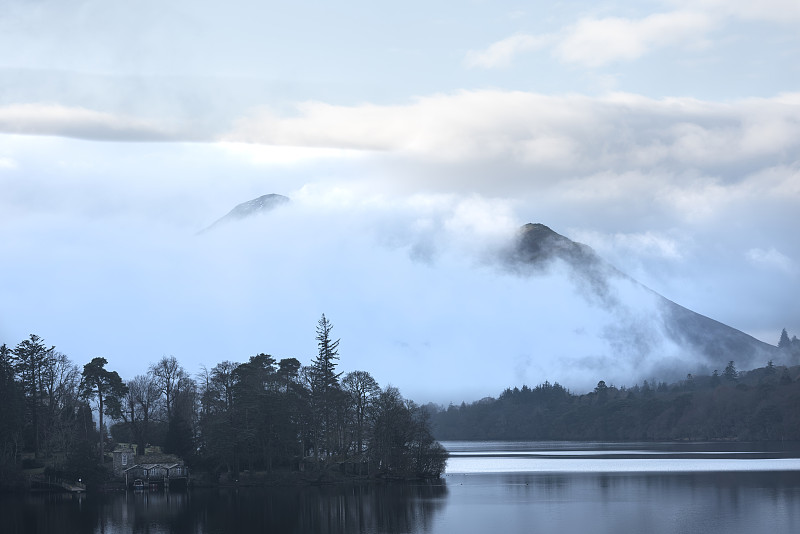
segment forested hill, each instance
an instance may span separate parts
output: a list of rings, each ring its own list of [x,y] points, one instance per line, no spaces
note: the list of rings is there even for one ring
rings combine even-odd
[[[431,406],[434,437],[440,440],[577,440],[600,441],[679,440],[800,440],[800,366],[787,367],[771,365],[740,374],[731,363],[722,374],[692,377],[674,384],[645,382],[632,388],[618,388],[600,381],[594,391],[581,395],[574,394],[558,384],[546,382],[533,388],[524,387],[505,390],[497,399],[489,398],[472,403],[440,409]]]

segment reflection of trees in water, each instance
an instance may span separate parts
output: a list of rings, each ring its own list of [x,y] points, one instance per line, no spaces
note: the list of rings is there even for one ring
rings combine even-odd
[[[19,533],[73,533],[94,532],[99,514],[87,505],[85,496],[65,493],[23,494],[5,494],[0,492],[0,532]]]
[[[49,497],[41,518],[49,518],[45,524],[51,525],[43,529],[25,531],[55,533],[63,532],[71,534],[88,533],[104,534],[109,533],[160,533],[196,532],[197,520],[191,517],[189,502],[192,494],[184,492],[174,492],[154,491],[83,495],[59,494]]]
[[[0,494],[0,532],[92,534],[213,534],[227,532],[334,533],[468,533],[495,530],[499,532],[647,532],[654,534],[685,532],[749,533],[754,532],[796,532],[800,496],[797,472],[706,472],[698,473],[603,473],[585,474],[530,473],[471,475],[447,475],[448,485],[400,484],[347,485],[195,490],[189,492],[85,495],[26,495]]]
[[[110,502],[108,511],[104,514],[112,520],[117,528],[117,532],[147,533],[152,532],[193,532],[194,520],[186,514],[189,509],[190,494],[186,492],[174,492],[155,491],[151,492],[126,492],[124,502]],[[152,528],[157,524],[159,528]]]
[[[482,476],[487,480],[496,480],[506,492],[533,502],[543,502],[556,499],[566,502],[603,502],[607,503],[624,502],[661,502],[674,505],[678,508],[705,507],[709,509],[724,509],[733,514],[752,510],[754,491],[760,498],[776,504],[797,502],[799,474],[793,471],[722,471],[717,472],[640,473],[583,473],[561,474],[512,473]]]
[[[342,484],[322,486],[196,490],[188,492],[150,492],[87,496],[80,505],[80,511],[68,506],[62,513],[71,517],[62,522],[63,532],[124,533],[266,532],[358,533],[363,532],[420,532],[428,530],[435,514],[443,505],[448,490],[443,482],[429,483]],[[61,515],[54,508],[48,507],[47,513]],[[78,512],[70,516],[68,509]]]
[[[419,484],[398,483],[394,484],[339,485],[256,490],[250,489],[217,493],[218,506],[209,500],[203,529],[209,531],[238,531],[263,529],[272,531],[289,532],[347,533],[369,531],[402,532],[417,532],[425,530],[429,526],[436,511],[442,506],[448,489],[442,484]]]

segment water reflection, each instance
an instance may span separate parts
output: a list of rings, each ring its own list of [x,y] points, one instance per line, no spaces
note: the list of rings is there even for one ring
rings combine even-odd
[[[59,495],[0,496],[0,533],[36,533],[169,534],[248,532],[313,533],[410,534],[545,533],[591,532],[595,534],[617,534],[621,532],[731,534],[762,532],[777,534],[800,532],[800,469],[766,470],[772,466],[792,466],[800,455],[797,444],[630,444],[518,443],[448,444],[456,453],[441,484],[410,484],[342,485],[284,488],[195,490],[184,493],[127,493],[83,496]],[[529,470],[537,461],[547,469]],[[509,469],[523,461],[527,469]]]
[[[476,533],[497,530],[514,533],[533,532],[557,533],[582,532],[617,534],[621,532],[674,533],[721,533],[730,534],[768,532],[772,534],[800,532],[800,475],[796,472],[753,472],[715,473],[663,473],[513,474],[451,474],[446,477],[450,491],[447,507],[436,517],[446,527],[433,532]]]
[[[423,532],[429,530],[436,513],[443,506],[447,493],[446,484],[439,482],[434,484],[385,484],[302,487],[195,490],[179,493],[160,492],[124,493],[100,495],[52,495],[6,496],[0,498],[0,531],[12,533],[84,533],[117,534],[129,533],[158,534],[249,532],[324,533]]]

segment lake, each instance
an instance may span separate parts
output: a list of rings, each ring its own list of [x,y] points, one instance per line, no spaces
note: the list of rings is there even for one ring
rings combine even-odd
[[[617,534],[621,532],[674,533],[800,533],[800,444],[638,443],[617,444],[560,442],[443,442],[452,455],[443,479],[437,483],[340,485],[283,488],[197,489],[186,492],[122,493],[101,495],[37,495],[0,497],[0,533],[221,533],[225,532],[348,533],[559,533],[584,532]]]

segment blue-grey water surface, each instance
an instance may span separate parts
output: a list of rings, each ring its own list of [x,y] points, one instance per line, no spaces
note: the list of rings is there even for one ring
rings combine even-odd
[[[565,533],[576,532],[609,533],[631,532],[662,533],[800,533],[800,449],[797,444],[631,444],[496,442],[451,442],[443,444],[453,453],[442,481],[434,483],[352,484],[282,488],[194,489],[187,492],[124,493],[97,495],[0,496],[0,532],[19,533],[212,533],[237,532],[336,533]]]

